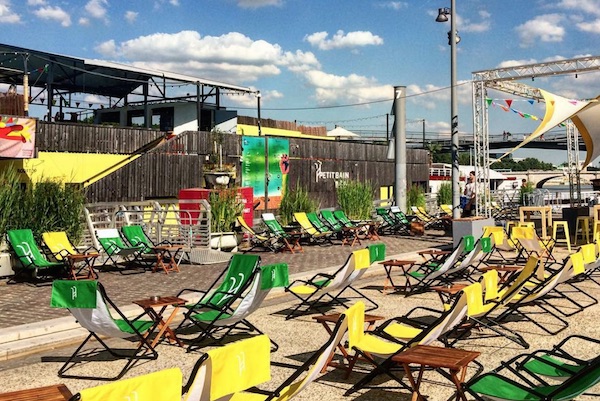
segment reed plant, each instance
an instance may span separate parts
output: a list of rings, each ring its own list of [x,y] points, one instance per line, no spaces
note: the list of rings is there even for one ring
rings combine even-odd
[[[413,206],[420,207],[425,207],[426,203],[424,192],[422,188],[416,184],[412,184],[407,191],[407,206],[409,207]]]
[[[209,196],[209,201],[211,208],[211,233],[222,232],[229,232],[233,231],[237,216],[242,214],[244,206],[236,188],[228,188],[212,191]]]
[[[451,183],[442,183],[439,188],[439,189],[437,193],[437,205],[439,206],[445,204],[452,204],[452,187]]]
[[[81,223],[81,214],[85,199],[85,195],[82,189],[76,185],[66,184],[48,179],[43,179],[36,183],[28,185],[21,183],[18,172],[12,166],[1,170],[0,176],[0,232],[2,236],[10,229],[28,228],[32,230],[36,238],[40,240],[42,232],[51,231],[65,231],[76,243],[80,238],[84,229]]]
[[[354,180],[340,181],[337,187],[337,199],[340,207],[350,219],[357,220],[361,220],[370,219],[372,214],[374,197],[374,190],[369,180],[364,182]]]
[[[289,189],[285,192],[281,200],[279,208],[279,216],[280,220],[283,225],[290,225],[293,221],[293,214],[296,212],[315,212],[318,208],[318,203],[314,200],[310,198],[308,190],[297,182],[295,187],[293,190]]]

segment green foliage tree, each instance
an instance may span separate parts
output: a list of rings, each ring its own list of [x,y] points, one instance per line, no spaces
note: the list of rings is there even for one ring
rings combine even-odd
[[[526,158],[522,160],[516,161],[513,159],[508,159],[506,158],[494,163],[489,166],[493,169],[505,169],[513,171],[543,170],[553,170],[554,168],[553,164],[549,163],[543,162],[535,158]]]
[[[369,219],[371,216],[373,208],[374,194],[374,189],[372,185],[369,181],[363,182],[356,180],[346,180],[338,183],[337,190],[337,199],[340,207],[350,219],[359,220]]]

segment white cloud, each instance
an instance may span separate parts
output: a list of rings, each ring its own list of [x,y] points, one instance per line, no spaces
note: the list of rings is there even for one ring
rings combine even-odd
[[[484,10],[480,10],[478,14],[481,20],[477,22],[471,20],[467,18],[463,18],[461,14],[457,15],[457,29],[461,32],[475,32],[475,33],[488,31],[491,27],[491,14]]]
[[[561,0],[556,6],[564,9],[578,11],[582,12],[585,14],[589,14],[597,16],[600,16],[600,1],[596,0]]]
[[[522,59],[520,60],[507,60],[503,61],[499,64],[497,68],[507,68],[525,65],[538,63],[536,59]]]
[[[529,47],[539,40],[543,42],[560,42],[564,39],[565,33],[565,29],[560,24],[565,18],[559,14],[544,14],[536,17],[515,28],[521,40],[521,47]]]
[[[94,48],[94,50],[103,55],[112,58],[117,57],[117,52],[116,45],[114,40],[110,40],[102,43]]]
[[[178,6],[180,5],[179,0],[170,0],[169,3],[174,6]]]
[[[399,1],[387,1],[389,2],[384,2],[379,4],[380,7],[385,8],[389,8],[397,11],[398,10],[409,7],[407,2]]]
[[[0,0],[0,20],[4,23],[11,24],[20,23],[21,21],[20,15],[12,11],[11,6],[11,2],[8,0]]]
[[[85,10],[92,18],[99,19],[104,19],[106,18],[108,2],[107,0],[91,0],[84,6]]]
[[[133,23],[136,21],[139,14],[138,12],[130,11],[126,11],[124,17],[128,23]]]
[[[238,6],[244,8],[258,8],[270,6],[280,6],[284,3],[283,2],[282,0],[237,0]]]
[[[240,33],[233,32],[218,36],[202,36],[196,31],[182,31],[174,34],[159,33],[140,37],[117,44],[112,41],[105,42],[96,47],[97,51],[104,56],[124,59],[136,65],[168,71],[179,72],[190,75],[194,75],[226,82],[251,82],[263,77],[281,74],[280,67],[287,67],[291,70],[299,71],[319,67],[319,63],[312,53],[298,51],[294,53],[283,51],[279,45],[269,43],[263,40],[254,40]]]
[[[88,26],[90,25],[90,21],[89,18],[85,17],[80,17],[78,21],[78,24],[82,26]]]
[[[57,7],[47,6],[43,6],[33,12],[38,18],[45,20],[55,21],[60,23],[64,27],[69,27],[71,24],[71,18],[69,14],[60,7],[56,6]]]
[[[27,5],[30,6],[34,6],[32,7],[46,5],[46,0],[27,0]]]
[[[316,101],[320,104],[325,104],[330,105],[342,102],[347,103],[359,103],[385,99],[393,96],[393,86],[380,84],[376,79],[353,74],[346,76],[342,76],[331,74],[318,70],[306,71],[303,75],[309,85],[314,88]]]
[[[305,36],[304,40],[310,43],[313,47],[317,47],[321,50],[328,50],[344,48],[352,48],[361,46],[376,45],[382,45],[384,41],[382,38],[368,31],[357,31],[345,33],[343,30],[338,30],[334,36],[330,39],[328,39],[329,34],[326,32],[318,32]]]
[[[591,33],[600,34],[600,19],[597,19],[591,22],[582,22],[577,24],[577,27],[582,31]]]

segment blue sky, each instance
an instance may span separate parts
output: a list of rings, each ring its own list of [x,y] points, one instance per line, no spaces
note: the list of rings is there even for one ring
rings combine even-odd
[[[450,55],[447,39],[449,24],[435,22],[438,7],[450,7],[450,0],[369,1],[365,0],[80,0],[0,0],[0,17],[3,22],[2,43],[79,57],[106,60],[149,67],[248,86],[262,92],[262,117],[296,121],[308,125],[325,125],[330,129],[337,124],[351,130],[386,130],[386,114],[391,110],[394,84],[408,86],[407,114],[409,134],[421,138],[421,123],[411,121],[425,119],[427,137],[447,136],[449,131]],[[599,54],[600,37],[600,0],[457,0],[458,30],[459,130],[467,135],[473,132],[470,79],[473,71]],[[569,77],[537,78],[534,85],[569,98],[580,99],[595,97],[600,94],[599,73]],[[531,133],[539,123],[493,106],[490,111],[490,134],[499,134],[504,130],[519,133]],[[255,115],[256,98],[238,96],[224,100],[228,106],[241,107],[240,114]],[[514,101],[512,108],[541,117],[545,114],[542,105]],[[497,104],[514,97],[499,93],[489,93]],[[551,157],[554,162],[566,161],[565,152]],[[538,151],[534,155],[543,159],[549,156]],[[517,156],[527,156],[530,151],[524,150]]]

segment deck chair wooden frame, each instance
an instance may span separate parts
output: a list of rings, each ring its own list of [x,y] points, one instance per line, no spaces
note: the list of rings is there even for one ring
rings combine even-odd
[[[303,233],[295,231],[291,232],[286,232],[278,221],[273,213],[263,213],[261,216],[264,223],[271,233],[282,245],[278,249],[282,251],[288,251],[293,254],[296,249],[301,252],[303,251],[300,241],[303,237]]]
[[[108,296],[103,285],[95,280],[54,280],[53,285],[52,307],[68,307],[60,299],[67,299],[67,303],[79,297],[83,298],[85,294],[90,295],[91,304],[68,308],[79,324],[88,331],[88,335],[58,371],[58,376],[64,378],[70,378],[100,380],[118,380],[136,363],[142,360],[152,360],[157,359],[158,355],[151,343],[149,336],[157,327],[159,323],[152,320],[145,311],[133,319],[127,318],[124,314]],[[115,376],[97,376],[68,374],[70,370],[80,363],[93,361],[93,356],[83,349],[92,338],[99,342],[102,348],[115,358],[127,361],[124,366]],[[106,337],[126,339],[134,343],[136,347],[125,350],[116,349],[108,345],[106,341]],[[112,313],[116,313],[117,319],[112,317]],[[149,320],[142,320],[145,316]]]
[[[203,329],[196,339],[192,340],[191,344],[199,344],[207,339],[213,340],[213,343],[219,343],[234,331],[242,331],[248,333],[255,332],[262,334],[264,333],[247,319],[252,313],[256,311],[273,288],[282,288],[289,285],[289,280],[288,265],[284,263],[259,266],[260,271],[254,276],[248,290],[235,305],[232,305],[233,310],[229,312],[223,309],[219,310],[209,310],[195,314],[191,314],[190,317],[196,324],[203,327]],[[272,350],[275,351],[280,347],[271,338]]]
[[[410,235],[410,231],[399,221],[395,217],[390,214],[389,208],[380,207],[375,209],[376,215],[384,221],[379,227],[379,232],[390,235],[397,234],[403,234]]]
[[[9,283],[14,283],[21,277],[27,279],[29,273],[36,282],[63,276],[68,273],[66,263],[62,262],[54,262],[50,261],[45,257],[35,241],[32,230],[28,229],[17,229],[15,230],[8,230],[6,236],[7,242],[12,250],[19,260],[20,264],[14,264],[15,275],[9,279]]]
[[[410,221],[407,215],[397,206],[390,206],[389,212],[399,224],[400,232],[402,234],[410,235]]]

